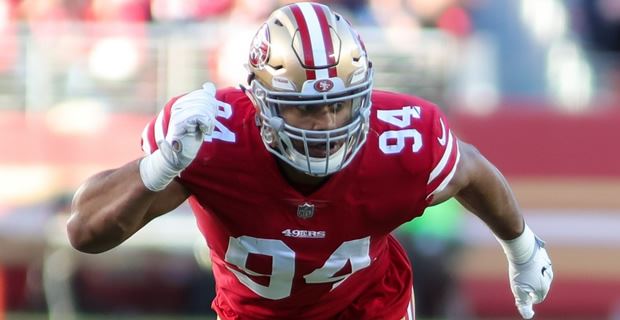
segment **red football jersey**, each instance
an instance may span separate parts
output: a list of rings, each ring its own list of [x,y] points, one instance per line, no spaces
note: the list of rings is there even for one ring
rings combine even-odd
[[[459,155],[456,138],[452,134],[444,117],[436,106],[420,98],[375,90],[372,95],[372,110],[368,139],[353,161],[344,169],[330,176],[327,182],[312,194],[305,195],[290,186],[280,172],[276,158],[266,150],[259,134],[255,109],[244,93],[237,89],[224,89],[217,92],[217,99],[229,104],[218,107],[216,128],[212,136],[207,137],[196,158],[177,178],[192,194],[190,201],[199,227],[206,239],[211,252],[217,295],[212,305],[222,319],[400,319],[407,316],[407,308],[412,298],[412,277],[410,265],[403,250],[390,234],[396,227],[422,214],[435,192],[443,189],[454,174]],[[143,136],[143,149],[148,153],[157,149],[156,141],[164,138],[174,98],[145,129]]]

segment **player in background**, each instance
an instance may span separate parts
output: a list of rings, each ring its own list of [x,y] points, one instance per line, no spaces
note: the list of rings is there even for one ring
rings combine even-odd
[[[145,128],[141,139],[145,157],[90,177],[76,192],[67,229],[72,246],[83,252],[99,253],[116,247],[157,216],[167,213],[188,199],[210,250],[216,284],[216,297],[211,305],[221,319],[411,319],[415,318],[411,267],[402,248],[389,233],[398,226],[422,214],[424,209],[453,197],[482,219],[497,237],[508,258],[509,279],[519,313],[528,320],[534,313],[531,306],[544,300],[553,277],[551,264],[543,243],[525,223],[512,193],[501,173],[472,146],[457,139],[437,106],[417,97],[372,89],[373,69],[359,35],[344,18],[320,3],[295,3],[276,10],[259,29],[251,45],[248,64],[250,72],[247,87],[216,90],[212,84],[171,100]]]

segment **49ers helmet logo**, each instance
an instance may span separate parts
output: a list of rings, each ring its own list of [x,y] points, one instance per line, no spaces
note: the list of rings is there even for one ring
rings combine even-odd
[[[258,31],[254,37],[251,46],[249,56],[249,61],[252,66],[259,69],[265,68],[264,67],[269,58],[270,50],[270,35],[268,25],[264,24]]]
[[[316,81],[313,86],[316,91],[321,92],[325,92],[329,91],[334,87],[334,83],[331,80],[327,79],[322,79]]]

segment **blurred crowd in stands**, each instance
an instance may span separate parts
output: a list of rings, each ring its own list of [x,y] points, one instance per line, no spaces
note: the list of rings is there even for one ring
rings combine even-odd
[[[226,18],[232,16],[246,20],[260,21],[275,8],[296,1],[286,0],[211,0],[207,1],[193,0],[116,0],[112,1],[96,0],[1,0],[0,5],[0,17],[4,20],[21,20],[29,22],[60,22],[68,20],[75,20],[99,22],[135,22],[139,23],[152,22],[187,22]],[[424,25],[439,25],[448,29],[457,28],[456,32],[463,32],[466,27],[467,14],[462,10],[476,1],[447,0],[435,1],[413,0],[329,0],[317,1],[322,2],[345,14],[357,24],[397,24],[401,26]]]
[[[427,97],[440,102],[444,99],[462,101],[462,106],[483,109],[485,105],[507,104],[504,97],[515,97],[516,105],[533,101],[545,105],[558,105],[564,109],[581,111],[595,105],[610,105],[617,101],[620,84],[620,71],[618,53],[620,49],[620,3],[614,0],[531,0],[509,1],[471,0],[340,0],[332,1],[322,0],[346,16],[359,28],[374,28],[380,30],[391,43],[402,46],[418,41],[411,38],[403,39],[401,30],[434,30],[450,37],[459,47],[444,50],[455,52],[458,66],[451,75],[450,97]],[[28,34],[35,38],[49,39],[33,41],[50,54],[57,50],[55,59],[65,63],[67,82],[84,83],[75,67],[75,61],[89,59],[90,71],[107,80],[126,80],[137,70],[148,73],[143,66],[152,57],[145,51],[154,46],[148,39],[153,36],[152,26],[162,26],[167,32],[198,24],[226,25],[226,32],[207,34],[196,42],[210,40],[219,42],[217,48],[209,52],[206,63],[210,75],[200,80],[213,80],[220,85],[236,85],[239,81],[231,76],[243,72],[242,62],[247,45],[243,40],[248,36],[231,30],[253,30],[273,9],[293,0],[112,0],[0,0],[0,73],[14,71],[20,59],[25,59],[24,46],[16,35]],[[160,98],[187,91],[197,80],[159,94]],[[73,31],[91,39],[100,39],[95,43],[84,44],[71,37]],[[107,26],[93,29],[67,26],[75,22]],[[0,80],[0,91],[16,90],[16,85],[8,86]],[[140,87],[145,97],[158,94]],[[58,101],[43,101],[39,105],[52,105]],[[425,44],[421,42],[416,46],[424,48]]]
[[[10,33],[10,22],[21,21],[32,24],[35,32],[54,32],[39,23],[58,23],[69,21],[147,23],[166,23],[201,22],[219,19],[232,19],[236,21],[261,22],[274,8],[296,1],[290,0],[208,0],[112,0],[0,0],[0,29],[3,34]],[[473,27],[484,29],[487,22],[498,16],[517,16],[519,10],[509,10],[520,5],[518,0],[511,4],[487,0],[332,0],[319,0],[342,12],[356,25],[395,26],[402,28],[437,27],[458,36],[467,36]],[[546,10],[553,9],[557,5],[568,8],[575,30],[584,36],[585,40],[595,49],[620,51],[619,29],[620,21],[620,4],[613,0],[579,0],[559,1],[546,0],[538,2],[537,9],[539,16],[544,16]],[[519,29],[518,24],[514,18],[501,21],[509,28]],[[533,19],[525,22],[534,26],[538,22]],[[559,19],[559,16],[549,16],[553,19]],[[522,4],[533,1],[521,0]],[[472,17],[477,25],[472,26]]]
[[[105,112],[87,112],[93,110],[154,113],[170,97],[192,89],[203,81],[215,81],[219,86],[235,85],[244,79],[243,61],[247,56],[248,41],[259,23],[275,8],[294,1],[288,0],[0,0],[0,110],[48,111],[47,124],[65,133],[87,136],[101,126]],[[517,1],[469,0],[322,0],[364,30],[378,30],[391,46],[370,53],[378,70],[376,87],[395,86],[400,91],[422,95],[447,108],[454,104],[477,112],[489,106],[518,107],[553,105],[567,111],[581,111],[601,107],[620,107],[620,0],[523,0]],[[419,257],[416,275],[429,281],[418,281],[420,296],[432,296],[434,301],[424,301],[419,310],[422,315],[448,317],[450,311],[463,317],[465,306],[453,306],[451,294],[455,282],[447,267],[459,252],[458,225],[462,209],[451,204],[441,209],[450,218],[435,223],[411,224],[400,230],[401,241]],[[26,272],[20,268],[4,278],[5,283],[25,282]],[[200,300],[187,307],[188,313],[205,313],[209,307]],[[0,289],[0,311],[3,301],[10,307],[20,306],[15,293],[4,299]],[[402,38],[404,29],[409,37],[416,30],[430,31],[433,38]],[[77,291],[90,291],[96,284],[77,278]],[[435,245],[417,249],[416,240],[421,234]],[[111,306],[84,305],[80,306],[91,311],[110,311]],[[189,289],[205,292],[204,281],[185,280],[195,285]],[[23,301],[23,308],[43,307],[41,302]],[[31,139],[33,149],[43,140]],[[367,44],[379,47],[370,36]],[[42,157],[36,161],[47,161],[46,155],[35,153]],[[109,292],[111,301],[118,290]],[[444,286],[435,286],[437,277]],[[162,40],[161,34],[173,34]],[[44,212],[57,214],[56,209]],[[205,24],[216,29],[204,29]],[[410,73],[406,77],[396,73]]]

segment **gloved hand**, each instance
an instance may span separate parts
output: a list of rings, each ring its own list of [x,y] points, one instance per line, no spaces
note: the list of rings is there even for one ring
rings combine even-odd
[[[551,261],[544,247],[544,242],[536,237],[536,243],[534,252],[529,260],[524,263],[518,264],[509,260],[509,273],[511,290],[515,298],[515,304],[519,312],[524,319],[530,319],[534,316],[533,305],[542,302],[546,297],[553,279],[553,273]]]
[[[183,170],[194,160],[203,142],[205,135],[211,135],[215,125],[215,118],[218,105],[224,104],[215,98],[215,86],[211,83],[205,83],[202,88],[189,93],[176,100],[171,108],[168,130],[164,138],[158,141],[158,150],[143,158],[140,163],[140,175],[146,187],[153,191],[161,191]]]

